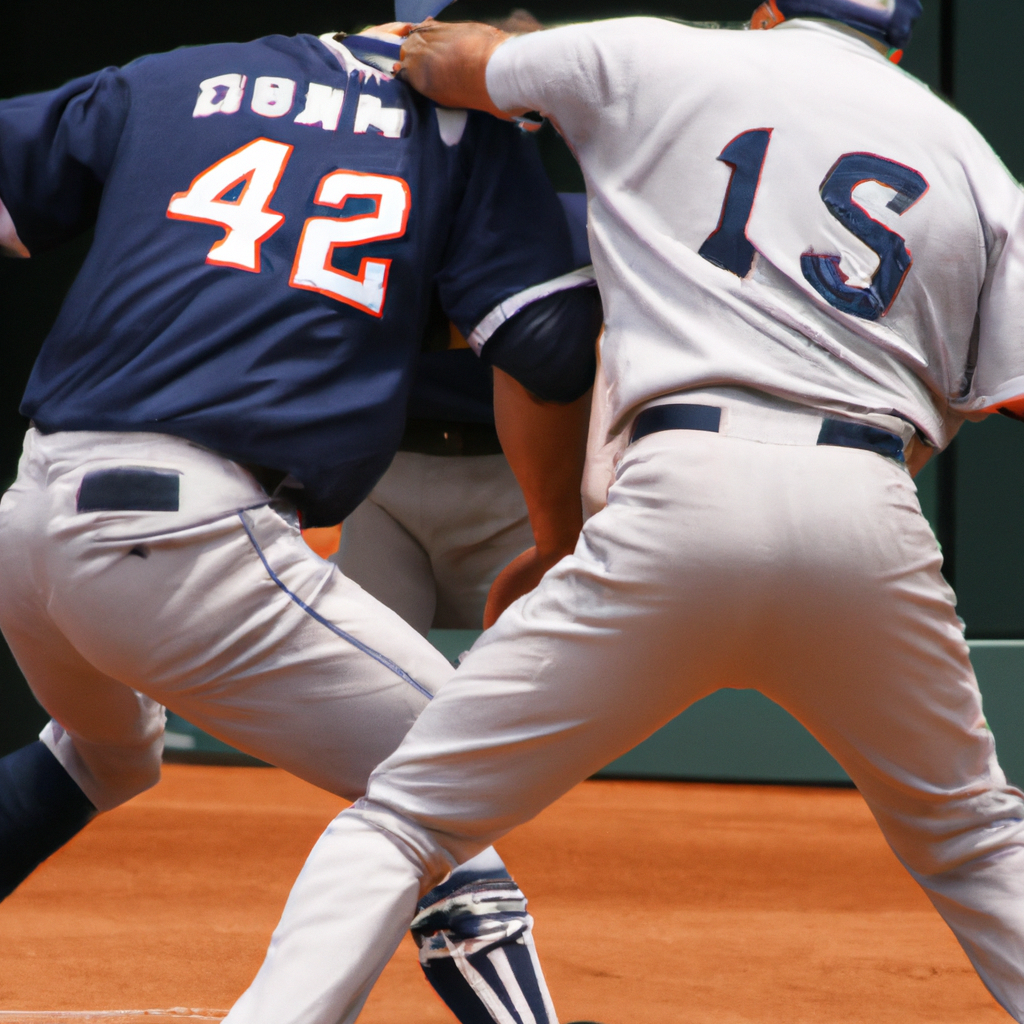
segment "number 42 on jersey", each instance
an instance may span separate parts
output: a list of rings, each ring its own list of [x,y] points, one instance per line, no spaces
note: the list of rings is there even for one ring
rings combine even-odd
[[[338,169],[323,176],[316,191],[315,204],[343,211],[341,215],[308,218],[304,225],[288,282],[294,288],[315,291],[377,317],[383,317],[391,259],[364,256],[357,274],[349,274],[331,265],[335,250],[402,237],[406,232],[411,205],[411,191],[404,179]],[[270,207],[294,147],[260,137],[214,163],[195,178],[187,190],[172,196],[166,214],[171,219],[216,225],[227,232],[208,252],[206,263],[259,273],[261,245],[285,223],[286,216]],[[370,213],[362,206],[358,214],[344,217],[343,210],[350,199],[370,200]]]

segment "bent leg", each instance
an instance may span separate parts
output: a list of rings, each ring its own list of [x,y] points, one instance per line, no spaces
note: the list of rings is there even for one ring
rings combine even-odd
[[[876,524],[870,544],[850,550],[848,565],[839,564],[838,553],[854,539],[849,531],[832,534],[834,588],[827,594],[819,587],[816,603],[797,601],[799,613],[771,639],[781,670],[769,682],[766,693],[793,713],[842,764],[866,800],[890,845],[949,925],[989,990],[1016,1020],[1024,1020],[1024,796],[1008,784],[997,760],[994,740],[984,718],[980,694],[954,606],[955,597],[941,575],[941,554],[916,502],[910,480],[895,474],[884,486],[866,477],[864,491],[877,493],[876,507],[864,509],[864,521]],[[865,458],[856,453],[847,463]]]
[[[371,777],[368,797],[341,814],[324,836],[297,882],[268,957],[254,986],[259,997],[248,998],[229,1015],[230,1024],[287,1024],[352,1019],[381,965],[376,948],[326,973],[305,975],[304,983],[321,994],[322,1016],[305,1009],[282,1016],[284,1001],[276,993],[292,990],[292,979],[279,969],[276,951],[291,943],[303,949],[302,933],[320,931],[321,941],[342,942],[349,930],[342,912],[332,926],[338,931],[326,941],[325,923],[310,910],[320,879],[343,871],[351,879],[344,893],[333,897],[337,908],[350,907],[353,918],[377,920],[395,945],[413,918],[414,907],[398,899],[415,882],[420,897],[462,863],[675,716],[684,707],[726,681],[735,581],[703,573],[705,563],[719,559],[714,543],[663,551],[657,542],[664,535],[678,533],[680,518],[690,513],[652,493],[645,478],[658,475],[641,465],[605,510],[589,521],[575,554],[551,570],[537,589],[512,606],[472,650],[451,682],[423,713],[400,747]],[[355,878],[372,868],[372,854],[395,845],[406,857],[400,879],[364,893]],[[682,584],[692,572],[708,581],[698,596]],[[702,501],[687,479],[675,492]]]
[[[59,763],[43,742],[38,741],[0,759],[0,894],[1,902],[39,865],[80,831],[96,815],[96,809]]]

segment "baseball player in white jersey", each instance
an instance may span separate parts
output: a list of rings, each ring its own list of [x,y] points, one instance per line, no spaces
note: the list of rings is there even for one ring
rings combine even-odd
[[[550,115],[579,156],[589,193],[591,245],[608,323],[602,346],[606,390],[603,440],[623,439],[605,507],[586,522],[578,547],[503,615],[371,780],[366,797],[329,826],[294,890],[261,973],[228,1018],[230,1023],[353,1020],[360,997],[405,931],[420,892],[699,699],[720,687],[756,687],[795,715],[841,763],[863,794],[892,848],[952,929],[989,990],[1015,1019],[1024,1021],[1024,800],[1000,769],[937,545],[920,508],[907,463],[923,447],[942,448],[965,418],[1021,406],[1024,387],[1024,195],[978,133],[957,113],[891,64],[920,8],[915,0],[776,0],[758,14],[766,33],[707,30],[646,18],[573,26],[511,39],[477,25],[424,26],[402,52],[410,81],[440,103]],[[359,926],[363,945],[327,971],[300,954]],[[316,913],[324,891],[348,913],[322,923]]]

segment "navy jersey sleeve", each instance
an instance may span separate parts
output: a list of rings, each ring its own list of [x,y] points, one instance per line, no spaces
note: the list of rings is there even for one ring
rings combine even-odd
[[[533,140],[511,124],[474,111],[461,149],[467,164],[467,183],[446,248],[444,266],[436,279],[443,308],[465,337],[470,339],[482,321],[503,302],[546,281],[563,276],[573,269],[572,243],[565,215],[543,168]]]
[[[72,81],[57,90],[0,101],[0,197],[10,214],[19,237],[31,253],[38,253],[76,236],[95,222],[104,182],[114,160],[129,108],[129,89],[119,69],[112,68]]]

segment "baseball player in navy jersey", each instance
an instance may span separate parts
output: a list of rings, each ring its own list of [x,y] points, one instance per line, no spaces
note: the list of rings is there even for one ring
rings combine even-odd
[[[126,801],[159,780],[165,705],[228,743],[344,797],[359,797],[371,768],[391,751],[452,670],[447,661],[399,618],[307,549],[297,528],[341,521],[366,495],[394,454],[431,292],[493,370],[516,437],[584,423],[598,299],[587,275],[574,274],[569,234],[557,199],[523,133],[483,113],[438,108],[391,77],[399,45],[386,31],[359,37],[272,37],[245,44],[182,49],[78,79],[55,91],[0,102],[0,243],[13,254],[36,255],[92,226],[95,240],[33,370],[21,410],[32,420],[17,480],[0,502],[0,627],[37,698],[52,716],[39,741],[0,760],[0,899],[94,816]],[[464,1024],[555,1024],[522,894],[491,850],[424,899],[415,929],[428,978]],[[581,522],[571,455],[552,451],[545,494],[526,486],[537,545],[527,557],[537,578],[570,547]],[[313,958],[345,959],[346,940]],[[536,405],[536,397],[554,394],[569,405]]]
[[[588,187],[591,248],[607,319],[601,350],[604,384],[594,449],[616,451],[599,510],[586,522],[577,548],[501,616],[371,780],[365,797],[328,827],[293,891],[266,962],[228,1022],[352,1021],[361,997],[408,925],[420,892],[699,699],[720,687],[756,687],[794,714],[840,762],[858,786],[892,848],[944,917],[992,994],[1015,1019],[1024,1022],[1024,800],[1000,769],[938,547],[920,508],[908,466],[947,444],[965,418],[1024,406],[1024,194],[970,123],[893,64],[921,8],[916,0],[772,0],[756,16],[764,31],[735,33],[642,18],[572,26],[515,38],[473,24],[420,26],[403,49],[404,74],[435,101],[514,115],[537,110],[551,117],[579,157]],[[359,925],[362,946],[334,970],[303,964],[299,952]],[[345,915],[324,923],[314,901],[325,878]],[[512,466],[529,454],[506,447]]]
[[[392,464],[364,502],[345,521],[339,550],[331,558],[345,575],[395,611],[424,635],[431,629],[481,629],[491,585],[504,567],[534,544],[527,509],[520,487],[504,455],[495,429],[491,373],[435,302],[410,392],[405,431]],[[561,194],[573,243],[573,263],[582,268],[590,264],[586,235],[585,195]]]

